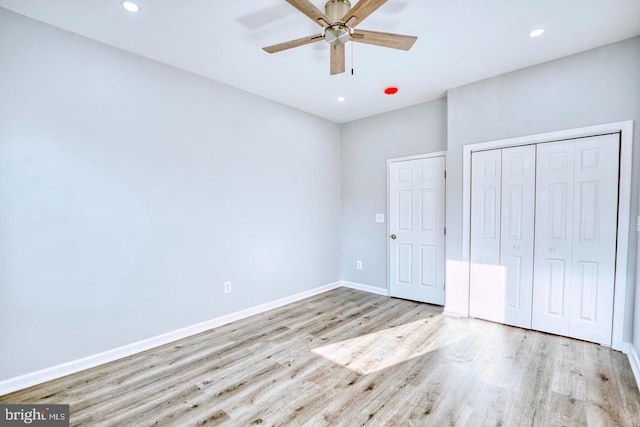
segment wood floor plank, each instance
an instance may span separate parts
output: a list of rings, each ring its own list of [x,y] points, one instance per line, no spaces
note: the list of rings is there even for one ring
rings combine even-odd
[[[640,426],[640,393],[625,355],[598,345],[473,319],[460,319],[443,316],[443,308],[341,288],[82,372],[0,397],[2,403],[66,403],[71,405],[71,426],[187,426],[206,425],[333,426],[390,425],[409,426],[442,425],[565,426]]]

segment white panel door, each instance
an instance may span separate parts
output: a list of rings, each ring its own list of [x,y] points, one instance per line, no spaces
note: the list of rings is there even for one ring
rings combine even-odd
[[[444,305],[444,237],[445,215],[445,156],[439,156],[422,159],[404,161],[391,163],[389,167],[389,220],[390,242],[389,249],[390,287],[390,295],[397,297],[440,305]]]
[[[535,164],[536,148],[532,145],[519,147],[507,148],[502,150],[502,196],[501,219],[500,264],[505,270],[504,323],[525,328],[531,328],[532,289],[533,283],[534,224],[535,190]]]
[[[574,140],[570,142],[540,144],[538,148],[537,175],[534,289],[532,324],[535,329],[600,343],[606,345],[611,345],[617,226],[619,145],[619,135],[607,135]]]
[[[611,345],[615,273],[618,193],[619,134],[580,139],[575,141],[575,162],[573,232],[573,254],[571,262],[572,270],[569,331],[570,337]]]
[[[537,145],[537,149],[535,254],[534,259],[534,281],[532,327],[537,330],[568,336],[569,332],[570,289],[573,233],[572,223],[574,207],[574,142],[557,142]]]
[[[533,214],[535,193],[535,146],[525,146],[472,153],[471,239],[470,293],[470,316],[527,328],[531,328],[532,280],[533,272],[534,218]]]
[[[502,149],[472,153],[471,175],[472,173],[471,204],[470,291],[469,312],[471,316],[499,322],[505,322],[504,302],[506,297],[505,286],[506,275],[505,270],[500,264],[501,191],[502,157]]]

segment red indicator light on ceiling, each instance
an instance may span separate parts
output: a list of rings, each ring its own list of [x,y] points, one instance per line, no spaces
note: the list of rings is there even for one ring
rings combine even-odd
[[[384,91],[385,94],[388,95],[394,95],[398,92],[398,88],[396,87],[387,87]]]

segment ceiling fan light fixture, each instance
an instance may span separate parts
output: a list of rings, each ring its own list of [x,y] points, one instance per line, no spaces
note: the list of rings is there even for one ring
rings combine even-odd
[[[534,30],[529,33],[529,36],[533,38],[537,37],[543,34],[545,30],[543,28],[539,28]]]
[[[140,8],[137,4],[132,1],[130,1],[126,0],[128,1],[123,1],[122,4],[123,8],[128,11],[134,13],[138,12],[140,9]]]
[[[335,23],[335,24],[325,27],[323,31],[323,35],[324,39],[328,44],[333,45],[343,45],[347,43],[351,38],[353,30],[345,24],[339,23]]]

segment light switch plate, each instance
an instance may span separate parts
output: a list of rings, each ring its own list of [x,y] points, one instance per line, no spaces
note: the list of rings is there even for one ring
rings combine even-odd
[[[376,223],[384,223],[384,214],[380,213],[378,213],[377,215],[376,213],[375,219]]]

